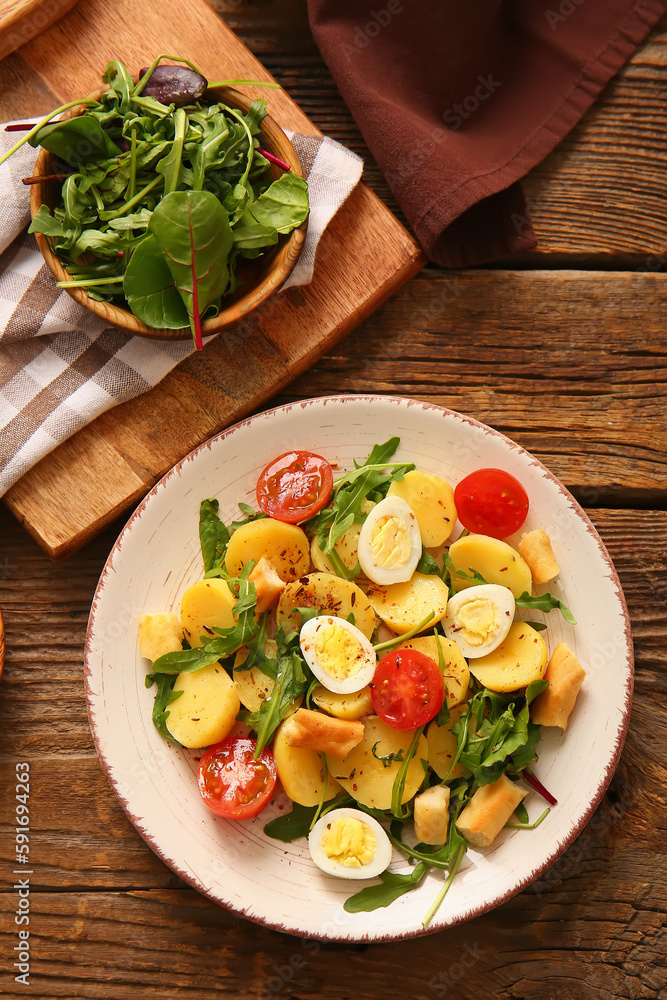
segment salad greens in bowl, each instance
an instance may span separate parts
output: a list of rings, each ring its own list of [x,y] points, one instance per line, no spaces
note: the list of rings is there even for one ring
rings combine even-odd
[[[161,55],[135,79],[120,61],[110,61],[103,76],[105,88],[79,101],[65,105],[37,123],[22,140],[41,147],[31,182],[32,227],[47,263],[63,289],[106,321],[140,335],[182,338],[192,335],[198,349],[204,336],[217,331],[253,309],[281,286],[299,257],[309,208],[307,185],[292,144],[267,113],[266,101],[248,99],[229,86],[259,83],[245,80],[210,83],[186,59],[187,66],[165,65]]]

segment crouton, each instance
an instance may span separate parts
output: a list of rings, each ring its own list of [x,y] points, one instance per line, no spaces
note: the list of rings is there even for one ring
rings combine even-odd
[[[182,650],[183,631],[176,614],[172,612],[152,614],[140,614],[138,630],[140,656],[154,661],[166,653]]]
[[[443,845],[448,837],[450,788],[444,785],[435,785],[418,794],[414,801],[414,823],[415,835],[418,842],[431,845]]]
[[[549,661],[544,678],[549,681],[549,687],[534,699],[530,711],[532,721],[540,725],[555,726],[564,731],[567,727],[569,718],[586,674],[578,659],[565,643],[560,642],[556,647]]]
[[[490,845],[505,825],[516,808],[528,792],[503,774],[495,783],[484,785],[478,788],[468,805],[461,813],[456,822],[457,829],[472,847],[485,847]]]
[[[249,575],[248,579],[255,585],[257,593],[257,610],[260,614],[268,610],[277,600],[285,586],[285,582],[281,579],[272,563],[266,556],[262,556]]]
[[[364,737],[364,724],[358,721],[347,721],[327,716],[322,713],[300,708],[284,726],[285,739],[289,746],[321,752],[343,759]]]
[[[519,553],[529,566],[534,584],[545,584],[559,575],[559,565],[554,555],[548,533],[542,529],[538,529],[531,532],[523,534],[519,544]]]

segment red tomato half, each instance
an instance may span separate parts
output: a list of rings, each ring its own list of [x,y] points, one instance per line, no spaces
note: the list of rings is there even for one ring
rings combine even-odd
[[[323,457],[307,451],[292,451],[278,457],[265,468],[259,477],[256,492],[258,506],[262,512],[275,519],[290,523],[296,523],[309,518],[328,503],[333,489],[333,475],[331,467]]]
[[[513,476],[501,469],[480,469],[466,476],[455,488],[454,497],[459,520],[468,530],[502,539],[515,532],[524,524],[529,508],[529,499],[521,483]]]
[[[411,730],[433,719],[442,706],[445,693],[443,677],[437,664],[428,656],[415,650],[407,649],[390,652],[379,661],[371,684],[373,704],[376,714],[389,725],[400,730]]]
[[[264,748],[258,760],[252,759],[257,743],[253,738],[229,737],[223,741],[208,748],[201,757],[198,770],[198,787],[205,803],[215,814],[232,819],[247,819],[255,816],[265,808],[273,793],[278,779],[273,754],[268,748]]]

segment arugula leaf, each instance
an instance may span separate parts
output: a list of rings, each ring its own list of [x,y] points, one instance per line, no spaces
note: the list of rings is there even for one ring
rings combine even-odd
[[[278,648],[275,681],[272,691],[262,703],[258,712],[241,711],[236,717],[250,726],[257,733],[257,744],[254,756],[258,758],[263,748],[270,740],[277,727],[298,698],[306,691],[313,676],[302,658],[292,648],[299,634],[296,630],[285,636],[282,623],[276,633],[276,640]]]
[[[424,725],[416,728],[408,748],[397,772],[392,788],[391,806],[390,809],[392,816],[400,820],[407,818],[411,814],[412,810],[409,806],[404,806],[402,801],[405,789],[405,785],[409,766],[417,750],[420,738],[424,730]]]
[[[406,752],[402,749],[396,752],[383,755],[377,753],[376,749],[380,742],[379,739],[372,747],[372,754],[377,760],[382,762],[384,768],[389,767],[394,762],[402,763]]]
[[[166,721],[169,715],[168,706],[180,697],[183,691],[173,692],[176,676],[156,673],[146,675],[145,682],[146,687],[150,688],[153,684],[157,684],[157,690],[154,701],[152,713],[152,721],[162,736],[170,740],[175,739],[166,728]]]
[[[259,628],[253,616],[256,605],[256,587],[246,579],[253,565],[252,561],[245,565],[239,578],[228,581],[233,588],[238,585],[238,600],[233,609],[240,608],[237,625],[226,629],[213,627],[214,638],[208,640],[202,647],[166,653],[153,663],[153,672],[159,674],[177,674],[183,671],[192,672],[201,669],[229,656],[252,639]]]
[[[286,842],[290,842],[301,837],[307,837],[312,825],[313,818],[318,810],[318,806],[308,807],[293,803],[291,812],[277,817],[265,825],[264,833],[273,838]],[[350,804],[353,800],[347,793],[343,792],[334,798],[327,801],[321,812],[325,814],[333,809]]]
[[[199,534],[205,574],[208,574],[211,570],[221,568],[224,564],[230,532],[218,516],[219,504],[217,499],[212,498],[202,501],[200,505]]]
[[[572,625],[576,625],[576,620],[571,612],[563,602],[550,593],[531,597],[527,592],[523,592],[516,600],[517,607],[536,609],[546,612],[556,609],[559,609],[565,621]]]
[[[358,912],[365,912],[388,906],[403,894],[419,886],[428,871],[428,865],[422,862],[415,867],[411,873],[407,874],[393,873],[386,871],[380,875],[381,885],[368,886],[347,899],[343,905],[344,910],[351,913]]]

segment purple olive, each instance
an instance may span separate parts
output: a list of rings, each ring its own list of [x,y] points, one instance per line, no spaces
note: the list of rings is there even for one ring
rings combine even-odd
[[[186,67],[167,65],[159,65],[152,73],[143,89],[141,96],[151,97],[165,105],[173,104],[177,107],[182,107],[193,103],[200,99],[206,91],[208,83],[205,77]],[[147,73],[147,67],[140,71],[140,77]]]

